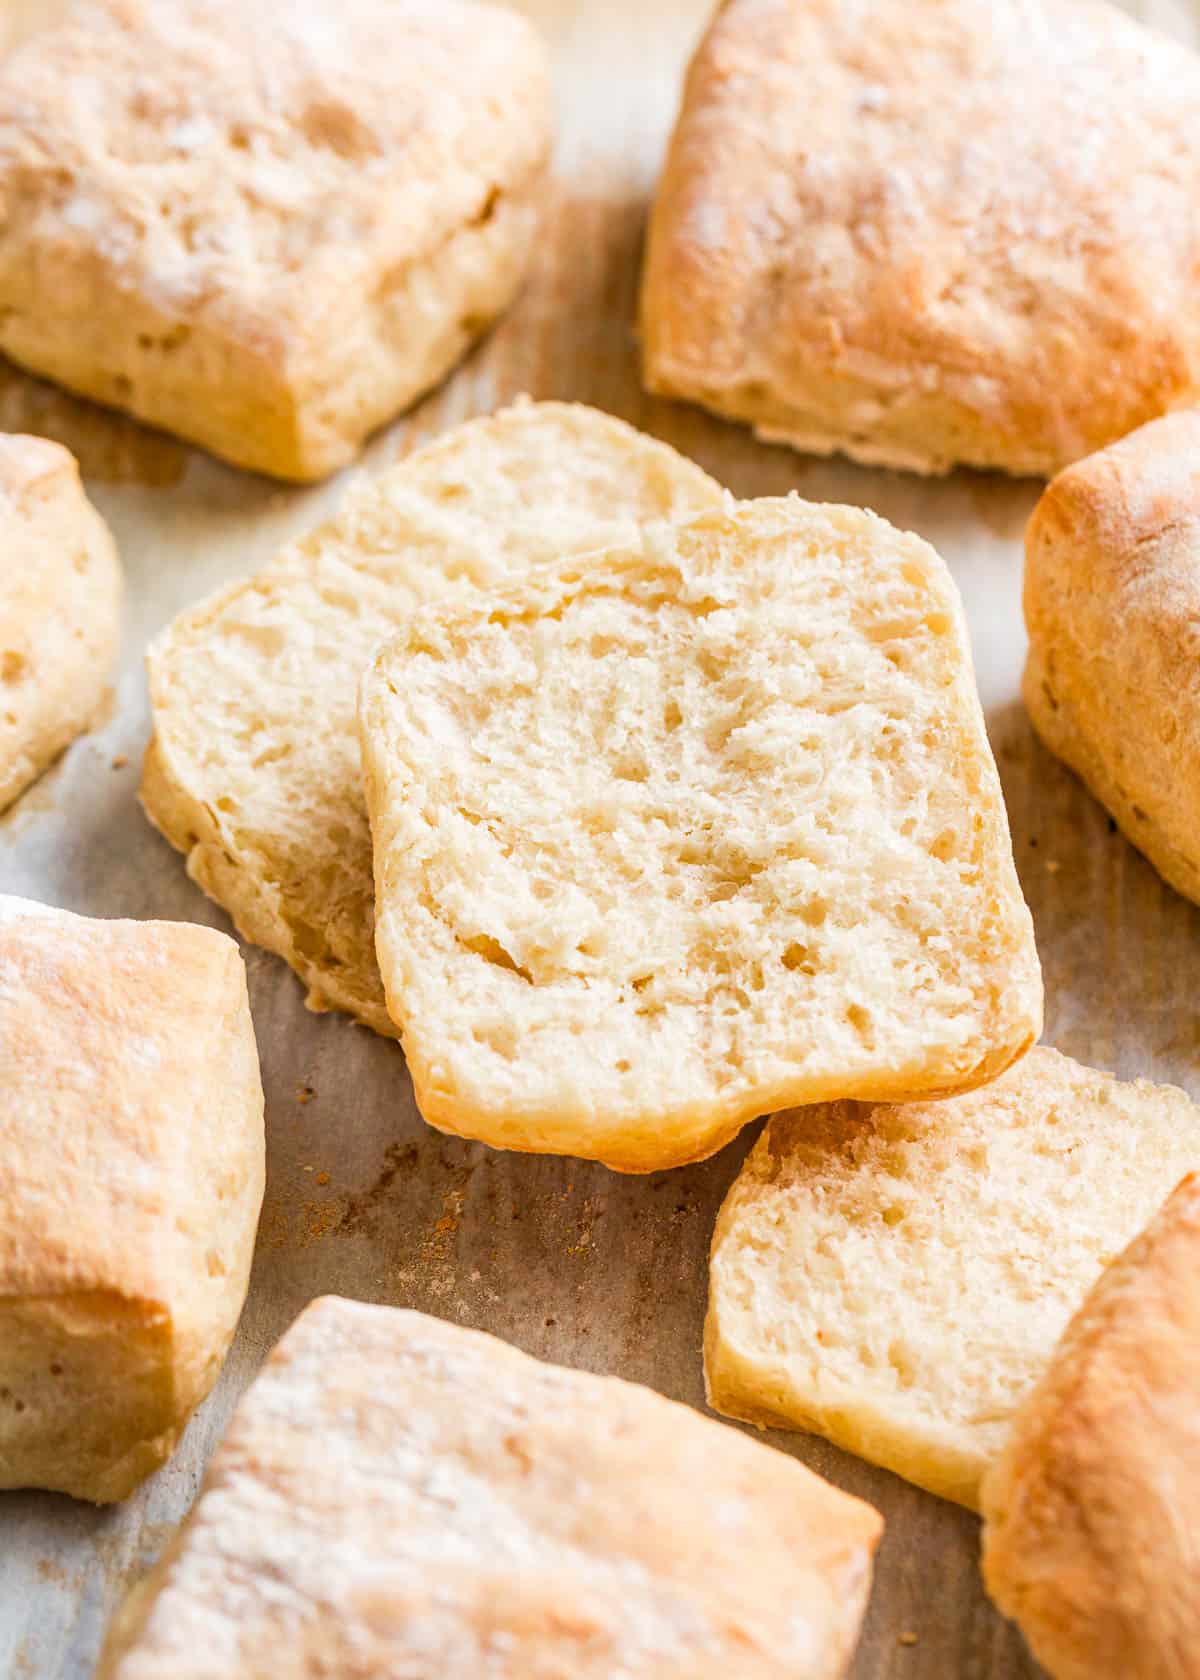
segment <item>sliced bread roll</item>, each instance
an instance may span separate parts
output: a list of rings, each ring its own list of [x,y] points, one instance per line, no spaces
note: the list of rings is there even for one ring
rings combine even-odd
[[[984,731],[959,601],[945,566],[928,545],[863,511],[791,500],[757,502],[650,533],[639,544],[543,568],[504,588],[416,612],[365,676],[359,713],[376,863],[378,957],[422,1111],[431,1124],[503,1147],[579,1154],[627,1171],[657,1170],[711,1154],[756,1114],[793,1102],[947,1094],[990,1080],[1027,1048],[1040,1027],[1041,985],[1030,920],[1016,880],[1000,788]]]
[[[976,1508],[981,1479],[1007,1439],[1017,1407],[1047,1367],[1061,1332],[1108,1262],[1131,1240],[1186,1171],[1200,1164],[1200,1111],[1181,1090],[1141,1082],[1125,1084],[1040,1047],[988,1088],[950,1102],[881,1107],[841,1103],[775,1117],[757,1143],[721,1210],[714,1235],[705,1352],[710,1403],[720,1412],[759,1424],[812,1430],[942,1496]]]
[[[305,981],[311,1007],[344,1009],[380,1033],[393,1034],[374,955],[371,849],[353,716],[358,681],[373,651],[418,604],[444,594],[466,594],[550,557],[598,548],[636,530],[641,521],[682,517],[718,503],[723,492],[696,465],[619,421],[579,405],[525,404],[457,428],[351,494],[338,517],[294,543],[255,577],[236,583],[180,616],[149,649],[148,672],[155,731],[145,762],[142,799],[149,817],[186,856],[191,877],[231,913],[243,936],[283,957]]]

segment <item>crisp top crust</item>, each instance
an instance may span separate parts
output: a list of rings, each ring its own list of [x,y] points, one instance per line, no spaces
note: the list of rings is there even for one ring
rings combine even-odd
[[[863,511],[792,500],[755,502],[647,534],[639,545],[543,568],[492,592],[415,613],[365,674],[360,711],[377,871],[377,948],[425,1117],[502,1146],[560,1149],[643,1171],[698,1157],[770,1107],[837,1095],[930,1094],[979,1082],[1020,1054],[1038,1028],[1040,985],[1029,917],[1017,887],[999,787],[982,725],[958,599],[943,563],[927,545]]]
[[[1082,588],[1099,567],[1120,583],[1148,583],[1151,577],[1200,597],[1200,410],[1185,410],[1154,421],[1061,472],[1042,494],[1029,524],[1026,547],[1029,566],[1054,567],[1065,574],[1078,566]]]
[[[64,25],[38,33],[0,66],[0,283],[35,250],[47,265],[85,251],[108,270],[110,284],[137,293],[169,317],[204,322],[259,353],[285,357],[334,332],[347,299],[425,257],[459,228],[487,214],[493,195],[523,180],[540,164],[545,146],[546,55],[528,22],[498,7],[424,0],[112,0],[80,7]]]
[[[873,1509],[834,1490],[793,1461],[637,1386],[542,1364],[495,1340],[413,1313],[327,1298],[311,1306],[283,1340],[238,1411],[181,1538],[122,1631],[133,1647],[124,1659],[111,1650],[105,1680],[225,1680],[233,1674],[274,1672],[283,1651],[288,1675],[436,1675],[447,1680],[696,1680],[722,1672],[759,1680],[833,1680],[852,1645],[881,1523]]]
[[[891,1105],[832,1104],[774,1117],[754,1148],[720,1212],[713,1244],[706,1359],[713,1404],[730,1415],[812,1429],[940,1494],[976,1506],[981,1476],[1002,1450],[1017,1408],[1045,1370],[1064,1327],[1104,1268],[1154,1212],[1181,1175],[1200,1161],[1200,1109],[1178,1088],[1116,1079],[1039,1046],[998,1079],[977,1092],[944,1103]]]
[[[1037,1656],[1059,1680],[1092,1680],[1102,1672],[1133,1680],[1163,1680],[1192,1673],[1200,1640],[1200,1297],[1200,1180],[1189,1174],[1148,1227],[1104,1274],[1065,1332],[1053,1362],[1017,1418],[1003,1457],[984,1485],[986,1583],[1002,1609],[1019,1621]]]
[[[219,1137],[212,1087],[214,1045],[229,1055],[230,1021],[246,1008],[245,975],[235,944],[221,933],[188,924],[93,920],[0,896],[0,1296],[36,1296],[103,1290],[148,1303],[169,1303],[185,1289],[203,1234],[189,1228],[188,1213],[199,1194],[200,1162],[205,1183],[225,1173],[230,1201],[241,1195],[247,1172],[244,1112],[233,1117],[237,1132]],[[228,1148],[226,1167],[213,1167],[211,1154]]]
[[[645,304],[648,369],[656,382],[720,403],[720,393],[760,386],[765,421],[772,401],[809,409],[813,381],[835,376],[860,382],[861,414],[842,414],[846,437],[887,434],[922,466],[920,436],[904,439],[893,415],[940,393],[986,427],[989,458],[1013,470],[1050,471],[1192,396],[1200,386],[1200,318],[1194,286],[1200,258],[1199,58],[1092,0],[726,0],[695,58],[655,212]]]
[[[351,1010],[378,1031],[391,1032],[374,950],[372,856],[354,717],[358,681],[378,643],[417,606],[440,595],[469,593],[543,561],[633,537],[641,522],[684,517],[721,502],[722,490],[691,461],[610,416],[579,405],[525,403],[454,429],[378,477],[358,481],[336,518],[292,544],[261,572],[181,615],[152,647],[148,661],[156,733],[142,798],[175,844],[193,852],[193,872],[235,914],[245,935],[279,952],[299,970],[319,1002]],[[247,728],[274,750],[248,752],[243,744]]]

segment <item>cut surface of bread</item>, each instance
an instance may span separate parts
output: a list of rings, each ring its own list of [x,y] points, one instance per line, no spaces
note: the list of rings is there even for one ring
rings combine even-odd
[[[1018,1406],[1045,1370],[1067,1322],[1107,1264],[1145,1223],[1183,1173],[1200,1162],[1200,1110],[1177,1088],[1119,1081],[1039,1047],[986,1089],[942,1103],[883,1106],[831,1104],[775,1117],[761,1136],[721,1209],[713,1239],[705,1355],[710,1403],[720,1412],[762,1425],[810,1430],[944,1497],[977,1508],[981,1478],[1002,1449]]]
[[[551,130],[547,51],[529,22],[502,7],[434,0],[114,0],[75,7],[61,23],[38,32],[0,65],[0,349],[27,368],[186,438],[237,464],[289,479],[319,479],[351,459],[367,435],[436,384],[511,300],[530,260]]]
[[[298,540],[256,576],[231,586],[178,617],[149,649],[148,672],[155,733],[146,758],[142,798],[150,818],[187,857],[189,874],[232,914],[243,936],[281,955],[305,981],[313,1007],[345,1009],[380,1033],[393,1034],[374,951],[372,857],[355,720],[356,686],[373,652],[415,606],[443,594],[466,594],[541,561],[600,547],[636,531],[642,521],[682,517],[721,502],[722,492],[696,465],[617,420],[582,406],[525,403],[453,430],[381,475],[352,489],[338,517]]]
[[[1064,472],[1046,489],[1027,527],[1024,602],[1030,647],[1023,688],[1030,719],[1046,746],[1080,775],[1130,840],[1177,891],[1200,903],[1200,766],[1193,746],[1200,733],[1200,663],[1197,659],[1197,625],[1200,621],[1200,413],[1193,411],[1166,416]]]
[[[846,1671],[866,1599],[881,1522],[874,1509],[839,1492],[792,1460],[636,1385],[541,1363],[494,1339],[411,1312],[326,1297],[310,1306],[284,1338],[239,1408],[183,1531],[113,1623],[97,1680],[223,1680],[279,1672],[279,1652],[287,1652],[287,1673],[337,1679],[389,1675],[431,1680],[699,1680],[720,1673],[748,1680],[835,1680]]]
[[[43,438],[0,433],[0,541],[4,546],[0,571],[0,812],[9,804],[97,717],[116,656],[119,636],[122,581],[115,547],[105,524],[85,497],[75,460],[64,448]]]
[[[422,608],[371,663],[359,703],[368,801],[374,837],[379,962],[422,1112],[432,1124],[504,1147],[580,1154],[629,1171],[656,1170],[710,1154],[754,1116],[789,1102],[953,1092],[992,1078],[1025,1050],[1040,1029],[1041,985],[1030,920],[1016,880],[1001,793],[983,727],[959,602],[945,567],[929,546],[859,509],[812,506],[795,499],[752,503],[647,533],[639,544],[545,567],[488,594]]]
[[[1159,414],[1200,399],[1200,315],[1194,283],[1200,259],[1200,141],[1193,115],[1200,96],[1200,58],[1096,0],[725,0],[693,60],[651,222],[642,304],[645,379],[652,390],[697,402],[800,449],[937,474],[959,463],[1046,476]]]
[[[1019,1412],[1006,1448],[984,1482],[984,1572],[989,1592],[1003,1611],[1018,1621],[1036,1655],[1055,1680],[1092,1680],[1107,1674],[1127,1680],[1184,1680],[1200,1671],[1200,1295],[1200,1180],[1189,1174],[1148,1227],[1104,1273],[1065,1332],[1049,1368]]]
[[[0,896],[0,1488],[42,1487],[101,1503],[121,1499],[169,1456],[190,1414],[216,1380],[245,1299],[264,1178],[263,1098],[243,964],[234,941],[207,928],[158,922],[94,921],[23,900]]]

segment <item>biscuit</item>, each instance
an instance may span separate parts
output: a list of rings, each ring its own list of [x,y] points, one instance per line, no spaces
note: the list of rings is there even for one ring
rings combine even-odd
[[[0,896],[0,1488],[41,1487],[102,1503],[122,1499],[168,1458],[189,1416],[216,1379],[243,1305],[264,1186],[263,1098],[242,960],[232,940],[207,928],[154,922],[94,921],[17,899]]]
[[[777,1106],[852,1096],[899,1099],[966,1089],[996,1076],[1040,1031],[1041,985],[1031,923],[1015,875],[1002,796],[983,726],[959,600],[943,563],[927,544],[858,509],[813,506],[795,499],[757,502],[646,533],[640,543],[544,567],[491,592],[420,609],[373,661],[364,680],[359,712],[376,869],[376,942],[389,1008],[399,1026],[420,1111],[431,1124],[502,1147],[585,1155],[625,1171],[651,1171],[714,1152],[750,1119]]]
[[[233,916],[243,936],[281,955],[305,981],[314,1008],[342,1008],[382,1034],[396,1033],[387,1011],[374,950],[372,856],[354,717],[358,681],[374,650],[415,605],[441,594],[464,593],[552,556],[601,547],[649,520],[686,515],[720,502],[722,492],[696,465],[616,420],[581,406],[526,403],[453,430],[389,471],[352,489],[338,517],[294,543],[254,578],[234,584],[178,618],[151,647],[147,666],[155,732],[146,760],[142,797],[149,817],[188,858],[189,874]]]
[[[1200,1394],[1200,1181],[1189,1174],[1143,1234],[1106,1270],[1072,1321],[1042,1378],[1019,1412],[1006,1447],[983,1484],[985,1581],[999,1607],[1019,1622],[1035,1654],[1055,1680],[1093,1680],[1104,1674],[1127,1680],[1164,1680],[1197,1674],[1200,1648]]]
[[[1192,744],[1200,731],[1200,685],[1196,678],[1196,625],[1200,615],[1200,412],[1169,415],[1064,472],[1048,486],[1031,519],[1026,538],[1024,601],[1030,648],[1022,690],[1032,722],[1045,745],[1080,775],[1130,840],[1177,891],[1200,903],[1200,774]]]
[[[977,0],[725,0],[695,56],[652,217],[642,299],[645,380],[651,389],[751,423],[763,439],[931,474],[961,463],[1045,476],[1166,411],[1200,399],[1200,318],[1194,284],[1200,261],[1200,136],[1193,116],[1200,97],[1200,58],[1096,0],[1033,0],[1020,6]]]
[[[367,435],[435,386],[514,296],[531,256],[552,126],[547,52],[530,23],[501,7],[416,0],[115,0],[74,9],[65,22],[37,33],[0,66],[0,350],[29,370],[199,444],[235,464],[294,481],[322,478],[353,458]]]
[[[1181,1090],[1139,1082],[1127,1085],[1040,1047],[986,1089],[943,1103],[883,1107],[841,1103],[775,1117],[761,1136],[719,1214],[712,1247],[705,1357],[710,1403],[719,1411],[763,1426],[808,1429],[948,1499],[977,1508],[981,1478],[1004,1446],[1017,1407],[1046,1369],[1060,1334],[1107,1262],[1137,1233],[1183,1173],[1200,1161],[1200,1112]]]
[[[122,585],[119,563],[109,531],[85,497],[74,458],[59,445],[38,437],[0,433],[0,536],[5,554],[0,571],[0,811],[10,804],[97,716],[117,653]]]
[[[540,1363],[497,1340],[416,1313],[327,1297],[310,1306],[281,1342],[237,1412],[183,1531],[113,1623],[97,1680],[225,1680],[279,1672],[279,1652],[287,1652],[287,1672],[338,1680],[370,1675],[445,1680],[692,1680],[723,1673],[744,1680],[834,1680],[846,1670],[867,1596],[881,1518],[783,1455],[634,1384]]]

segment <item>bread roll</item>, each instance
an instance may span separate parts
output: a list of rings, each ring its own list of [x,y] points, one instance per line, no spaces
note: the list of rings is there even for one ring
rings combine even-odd
[[[1200,1673],[1200,1499],[1200,1383],[1200,1181],[1191,1173],[1149,1226],[1101,1276],[1064,1334],[1047,1370],[1020,1410],[1002,1455],[984,1482],[984,1571],[988,1589],[1000,1608],[1019,1622],[1037,1658],[1056,1680],[1184,1680]]]
[[[0,537],[5,555],[0,570],[0,811],[10,804],[97,717],[116,656],[119,633],[122,580],[115,548],[106,526],[85,497],[75,459],[61,446],[39,437],[0,433]]]
[[[128,0],[75,7],[0,62],[0,350],[26,368],[203,446],[233,463],[290,480],[320,479],[352,459],[368,434],[437,383],[512,299],[531,258],[551,131],[548,53],[531,24],[503,7],[440,0]]]
[[[838,1680],[854,1648],[882,1523],[874,1509],[837,1491],[788,1458],[635,1385],[543,1364],[494,1339],[414,1313],[327,1297],[311,1306],[283,1339],[237,1412],[184,1529],[114,1622],[97,1680],[236,1680],[266,1674],[349,1680],[386,1675],[415,1680],[685,1680],[724,1674],[741,1680]]]
[[[1030,719],[1046,746],[1080,775],[1130,840],[1177,891],[1200,903],[1200,767],[1193,744],[1200,732],[1200,669],[1196,657],[1196,626],[1200,616],[1200,412],[1191,411],[1154,422],[1059,475],[1043,494],[1027,530],[1024,596],[1030,647],[1023,688]]]
[[[19,899],[0,897],[0,1489],[40,1486],[101,1503],[122,1499],[169,1457],[190,1415],[218,1375],[245,1299],[264,1176],[263,1097],[242,961],[233,940],[203,927],[155,922],[94,921]]]
[[[1096,0],[724,0],[695,56],[653,211],[641,301],[646,384],[752,425],[763,439],[931,474],[963,464],[1045,476],[1166,411],[1200,399],[1200,313],[1194,280],[1200,264],[1199,57]]]

